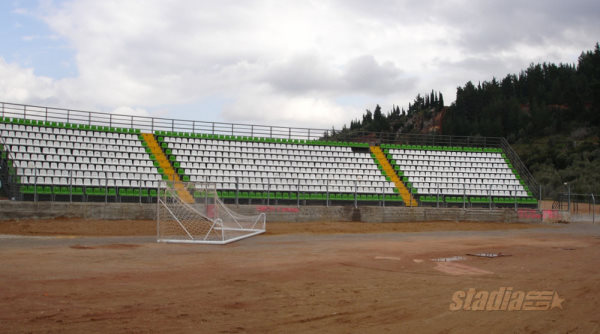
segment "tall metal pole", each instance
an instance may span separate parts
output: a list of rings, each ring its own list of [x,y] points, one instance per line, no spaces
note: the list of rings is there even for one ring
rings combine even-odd
[[[298,179],[297,186],[297,205],[298,209],[300,205],[300,195],[299,197],[300,191],[300,179]]]
[[[541,208],[542,194],[542,187],[540,183],[539,188],[539,195],[538,208],[538,212]]]
[[[568,184],[568,211],[570,215],[571,209],[571,195],[570,184]]]

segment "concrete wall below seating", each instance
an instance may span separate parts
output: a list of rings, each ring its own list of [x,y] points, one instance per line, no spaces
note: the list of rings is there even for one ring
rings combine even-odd
[[[267,216],[267,221],[288,222],[332,221],[341,222],[407,222],[430,221],[478,221],[501,222],[538,222],[542,220],[532,209],[528,212],[517,212],[512,209],[492,209],[432,208],[418,207],[414,208],[394,207],[363,206],[356,208],[352,206],[303,206],[299,207],[289,206],[243,205],[229,205],[230,208],[242,214],[252,215],[264,212]],[[112,220],[155,220],[156,204],[120,203],[88,203],[42,202],[25,202],[4,200],[0,202],[0,220],[15,219],[31,219],[74,218]]]

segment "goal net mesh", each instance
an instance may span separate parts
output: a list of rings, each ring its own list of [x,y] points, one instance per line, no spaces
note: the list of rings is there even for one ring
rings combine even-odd
[[[168,182],[166,188],[160,189],[157,204],[157,242],[199,243],[224,244],[265,232],[266,224],[266,217],[264,213],[256,215],[242,215],[231,210],[220,200],[214,184],[177,182]]]

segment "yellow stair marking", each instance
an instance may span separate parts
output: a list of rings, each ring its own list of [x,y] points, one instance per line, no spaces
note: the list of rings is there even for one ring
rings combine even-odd
[[[385,155],[379,146],[370,146],[370,149],[383,168],[383,169],[387,175],[395,185],[406,206],[416,207],[418,204],[404,184],[399,178]]]
[[[143,133],[142,135],[152,153],[155,156],[160,167],[163,168],[165,175],[167,175],[170,181],[174,181],[174,186],[176,191],[178,195],[184,203],[194,203],[195,201],[193,197],[190,193],[185,187],[161,148],[153,135],[148,133]]]

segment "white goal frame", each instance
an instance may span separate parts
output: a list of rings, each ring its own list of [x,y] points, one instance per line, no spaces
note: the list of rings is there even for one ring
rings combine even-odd
[[[158,190],[156,219],[157,223],[157,242],[172,243],[207,244],[227,244],[266,232],[266,215],[262,213],[255,215],[242,215],[228,208],[219,198],[214,184],[183,182],[167,182],[166,187]]]

